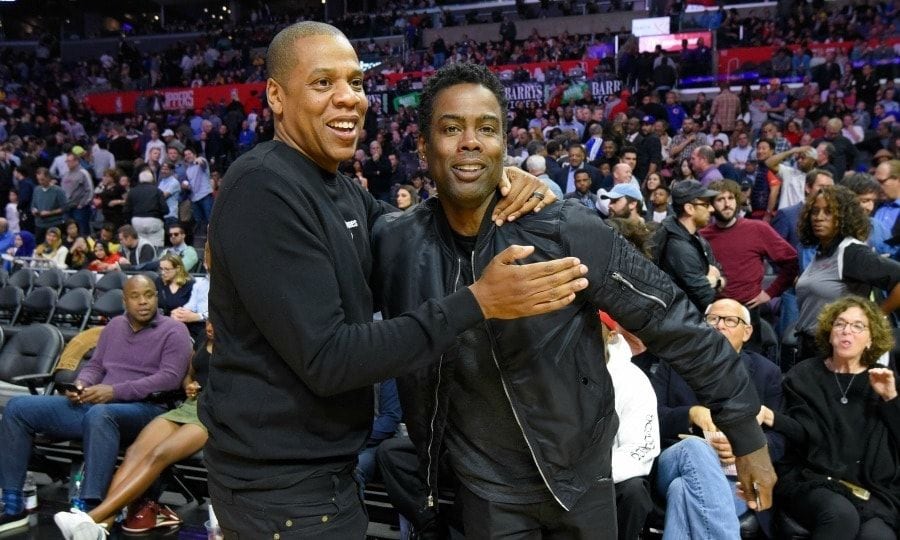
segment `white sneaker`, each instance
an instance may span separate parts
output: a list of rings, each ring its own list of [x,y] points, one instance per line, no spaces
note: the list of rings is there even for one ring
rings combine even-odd
[[[105,527],[94,522],[92,518],[87,514],[77,509],[73,508],[70,512],[59,512],[54,515],[54,520],[66,540],[105,540],[109,533]]]

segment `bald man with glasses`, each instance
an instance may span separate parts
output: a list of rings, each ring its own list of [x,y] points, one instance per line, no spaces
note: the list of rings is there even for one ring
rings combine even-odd
[[[701,405],[687,383],[663,361],[651,379],[658,402],[658,413],[663,452],[660,456],[656,484],[659,494],[666,498],[667,506],[665,529],[667,537],[680,538],[738,538],[741,524],[748,518],[748,508],[736,492],[734,479],[725,475],[724,468],[736,462],[730,443],[713,422],[709,409]],[[705,321],[722,334],[738,353],[740,361],[747,371],[762,403],[767,407],[782,407],[781,373],[779,367],[766,357],[743,348],[753,333],[748,309],[733,299],[720,299],[709,305],[705,312]],[[776,461],[784,455],[784,436],[764,428],[771,460]],[[769,511],[757,514],[760,525],[767,534],[771,535]],[[704,432],[716,433],[709,444],[696,438],[682,438],[686,433],[704,437]],[[690,518],[704,514],[708,519],[703,523],[693,523]],[[710,536],[701,535],[697,531],[706,531]],[[681,505],[679,510],[672,505]]]

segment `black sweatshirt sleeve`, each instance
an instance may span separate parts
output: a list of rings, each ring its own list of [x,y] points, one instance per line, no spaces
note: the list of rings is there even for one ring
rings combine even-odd
[[[367,386],[423,366],[435,359],[454,342],[459,333],[483,320],[482,312],[470,290],[465,288],[443,299],[430,300],[415,310],[385,322],[352,323],[347,321],[337,278],[340,269],[318,231],[313,207],[294,200],[266,170],[250,171],[219,201],[211,238],[214,251],[213,283],[217,269],[226,274],[254,325],[278,355],[316,395],[325,396]],[[384,207],[373,200],[367,203],[370,216],[381,212]]]
[[[843,256],[843,278],[859,282],[890,292],[900,280],[900,263],[891,259],[879,256],[867,244],[852,244],[846,247]]]

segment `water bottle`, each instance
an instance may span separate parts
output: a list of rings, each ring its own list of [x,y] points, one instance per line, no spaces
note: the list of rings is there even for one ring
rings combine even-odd
[[[83,480],[84,468],[83,464],[77,465],[73,464],[73,472],[70,478],[69,492],[71,507],[79,510],[84,511],[86,506],[81,496],[81,488]]]
[[[30,513],[36,512],[38,504],[37,487],[33,473],[27,472],[26,479],[23,488],[23,494],[25,501],[25,508]]]

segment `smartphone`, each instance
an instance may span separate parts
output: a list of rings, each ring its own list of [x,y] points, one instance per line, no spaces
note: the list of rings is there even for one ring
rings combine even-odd
[[[78,387],[73,383],[69,383],[59,382],[61,383],[56,383],[55,387],[62,393],[67,392],[71,392],[80,394],[84,390]]]

